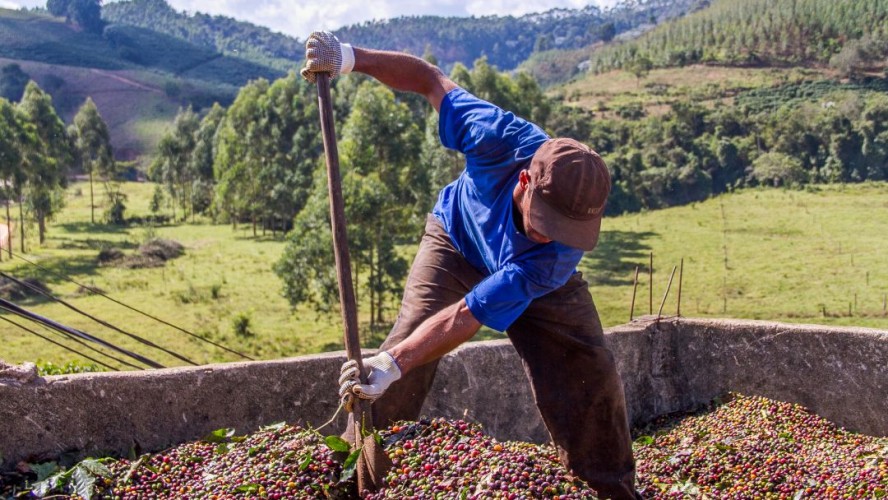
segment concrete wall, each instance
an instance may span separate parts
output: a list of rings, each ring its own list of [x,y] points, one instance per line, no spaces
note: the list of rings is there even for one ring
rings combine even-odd
[[[330,418],[337,406],[335,381],[343,356],[341,352],[280,360],[134,372],[54,376],[31,380],[0,377],[0,468],[7,469],[21,460],[48,459],[70,451],[93,453],[126,453],[132,446],[147,452],[200,437],[219,427],[235,427],[240,434],[277,421],[319,426]],[[840,328],[744,321],[645,318],[605,332],[624,381],[631,419],[638,424],[665,413],[693,408],[729,391],[800,403],[844,427],[872,435],[888,436],[888,332],[864,329]],[[424,408],[425,414],[478,421],[496,438],[543,442],[549,438],[535,407],[517,354],[506,340],[467,344],[442,360],[434,388]],[[329,431],[340,429],[342,415]]]

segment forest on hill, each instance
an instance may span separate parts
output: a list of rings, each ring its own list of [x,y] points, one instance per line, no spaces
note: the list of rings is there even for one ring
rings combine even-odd
[[[630,67],[645,58],[654,67],[677,66],[699,62],[736,65],[770,65],[825,64],[842,52],[863,52],[863,56],[884,63],[885,42],[888,37],[888,3],[882,0],[749,0],[740,2],[729,0],[715,0],[709,7],[669,23],[639,39],[593,51],[589,67],[597,72]]]
[[[491,64],[502,70],[512,70],[533,53],[558,48],[562,49],[583,47],[599,41],[608,41],[621,34],[683,15],[706,6],[709,0],[626,0],[607,10],[591,5],[581,9],[558,9],[521,16],[446,17],[434,16],[407,16],[384,20],[376,20],[339,28],[335,33],[344,41],[371,48],[404,51],[417,55],[432,53],[440,65],[449,70],[457,61],[469,66],[477,58],[486,56]],[[248,23],[223,16],[175,11],[165,0],[128,0],[106,4],[103,8],[103,18],[110,22],[144,27],[228,54],[236,53],[243,57],[280,68],[301,60],[303,56],[302,44],[294,38]]]
[[[267,28],[221,15],[213,15],[197,12],[190,15],[174,9],[164,0],[127,0],[105,4],[102,9],[102,18],[111,23],[141,27],[186,41],[194,45],[229,55],[233,55],[286,71],[299,62],[304,56],[304,46],[302,42],[293,37],[274,32]]]

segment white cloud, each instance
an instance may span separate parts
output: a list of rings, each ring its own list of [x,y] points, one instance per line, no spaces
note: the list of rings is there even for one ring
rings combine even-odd
[[[223,15],[250,22],[303,39],[314,30],[334,30],[343,26],[367,21],[414,15],[466,16],[503,15],[521,15],[534,12],[541,12],[557,7],[580,8],[591,3],[603,6],[613,6],[618,0],[364,0],[341,0],[337,1],[297,0],[167,0],[176,9],[193,13],[197,11],[215,15]],[[8,8],[43,6],[46,0],[0,0],[0,6]]]

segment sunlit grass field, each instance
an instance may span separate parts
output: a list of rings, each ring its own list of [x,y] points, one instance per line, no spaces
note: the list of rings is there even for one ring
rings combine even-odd
[[[627,71],[616,70],[600,74],[588,73],[564,85],[551,89],[549,93],[563,98],[568,104],[596,111],[601,117],[616,118],[615,110],[626,105],[640,105],[647,114],[658,115],[668,110],[673,103],[692,101],[712,106],[718,103],[728,103],[739,93],[747,90],[822,79],[828,76],[827,71],[804,68],[746,68],[698,65],[682,67],[655,69],[640,78]]]
[[[587,255],[581,264],[606,328],[629,321],[635,267],[640,267],[634,315],[658,312],[673,268],[685,260],[680,283],[682,316],[745,318],[801,323],[852,325],[888,329],[884,303],[888,288],[888,183],[818,187],[803,191],[768,189],[742,191],[688,206],[605,219],[598,249]],[[251,357],[269,359],[342,348],[340,315],[321,316],[309,309],[292,309],[281,295],[281,280],[271,269],[286,245],[280,235],[254,235],[248,226],[215,225],[199,220],[197,224],[133,225],[123,228],[89,223],[89,188],[82,183],[69,187],[67,208],[50,226],[43,246],[36,243],[36,228],[29,226],[25,257],[83,284],[98,287],[114,298]],[[125,330],[178,353],[198,364],[242,359],[232,354],[133,312],[99,296],[78,293],[78,286],[4,254],[0,269],[16,277],[37,277],[63,300]],[[112,245],[130,253],[150,237],[174,239],[187,247],[184,255],[157,269],[125,269],[97,266],[99,249]],[[30,298],[20,304],[42,315],[93,334],[170,366],[186,363],[100,325],[59,304]],[[10,362],[45,360],[60,364],[80,357],[5,322],[0,327],[0,359]],[[153,184],[126,184],[128,217],[147,217]],[[672,316],[678,312],[679,274],[677,270],[661,313]],[[85,352],[90,352],[36,326],[35,331]],[[233,327],[236,318],[249,318],[246,336]],[[655,257],[652,294],[648,269],[651,251]],[[363,341],[373,347],[385,333],[381,330]],[[18,230],[13,236],[13,251],[19,252]],[[491,338],[498,335],[486,330],[478,338]],[[403,252],[412,258],[416,247],[406,247]],[[392,304],[387,319],[394,319],[396,304]]]

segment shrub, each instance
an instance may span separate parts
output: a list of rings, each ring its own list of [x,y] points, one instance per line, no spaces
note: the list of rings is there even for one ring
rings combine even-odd
[[[251,329],[251,315],[246,312],[238,312],[232,319],[232,329],[235,334],[240,337],[249,337],[256,334]]]
[[[61,365],[57,365],[49,361],[45,361],[38,359],[36,363],[38,370],[39,376],[58,375],[98,372],[102,371],[97,365],[93,364],[82,363],[77,360],[73,360]]]

